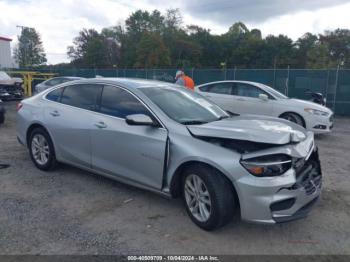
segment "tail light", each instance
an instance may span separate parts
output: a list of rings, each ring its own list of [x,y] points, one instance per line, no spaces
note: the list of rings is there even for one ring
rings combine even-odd
[[[16,111],[18,112],[23,106],[23,104],[19,102],[16,106]]]

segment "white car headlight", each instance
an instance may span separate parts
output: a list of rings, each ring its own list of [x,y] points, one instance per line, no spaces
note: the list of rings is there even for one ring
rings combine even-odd
[[[304,111],[309,113],[312,114],[319,116],[327,116],[325,117],[329,116],[329,113],[324,111],[314,109],[310,108],[305,108]]]

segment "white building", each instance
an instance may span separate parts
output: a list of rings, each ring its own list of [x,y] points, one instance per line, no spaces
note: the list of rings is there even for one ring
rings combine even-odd
[[[11,55],[11,48],[10,44],[12,40],[12,39],[0,36],[0,68],[14,68],[18,67],[14,61]]]

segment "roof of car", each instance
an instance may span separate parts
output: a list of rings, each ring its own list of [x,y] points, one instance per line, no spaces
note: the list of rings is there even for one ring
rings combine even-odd
[[[82,77],[68,76],[58,76],[53,78],[60,78],[73,79],[77,80],[82,79],[86,79]],[[51,79],[53,79],[52,77]]]
[[[222,83],[229,83],[231,82],[234,83],[232,82],[239,83],[254,84],[252,85],[256,84],[260,84],[261,83],[251,81],[237,80],[223,80],[221,81],[215,81],[201,84],[196,86],[197,87],[204,86],[209,84]]]
[[[122,85],[120,86],[131,88],[140,88],[151,87],[160,88],[164,87],[175,86],[174,84],[166,82],[155,80],[142,79],[134,78],[106,78],[102,77],[104,78],[99,78],[85,79],[81,81],[85,82],[94,83],[101,82],[115,84]]]

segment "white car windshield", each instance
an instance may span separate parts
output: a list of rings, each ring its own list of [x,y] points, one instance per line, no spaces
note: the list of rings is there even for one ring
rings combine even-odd
[[[138,88],[170,118],[180,123],[188,125],[193,124],[202,124],[230,117],[225,111],[202,96],[196,93],[180,88],[166,87],[160,88],[148,87]]]
[[[275,97],[281,99],[288,99],[288,97],[276,90],[266,85],[259,83],[259,86],[269,93],[273,95]]]

